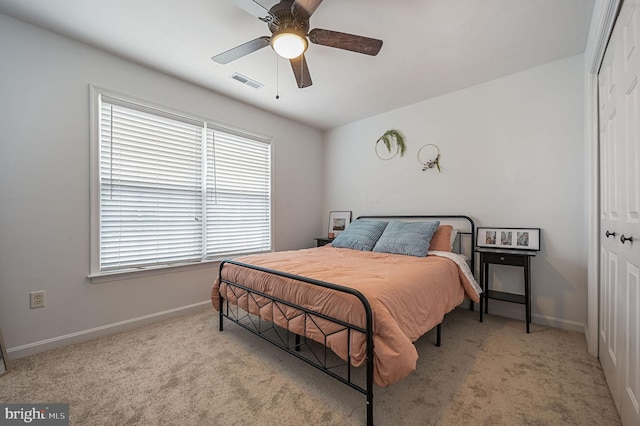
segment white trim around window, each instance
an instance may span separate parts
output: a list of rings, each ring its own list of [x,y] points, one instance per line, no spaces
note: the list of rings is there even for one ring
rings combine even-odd
[[[271,138],[230,128],[208,120],[90,86],[90,120],[91,230],[90,277],[94,283],[125,279],[135,276],[164,273],[207,266],[216,261],[237,255],[272,251],[272,153]]]

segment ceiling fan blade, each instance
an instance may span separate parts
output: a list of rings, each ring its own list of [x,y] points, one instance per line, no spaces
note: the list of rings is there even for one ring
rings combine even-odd
[[[256,17],[260,20],[268,23],[274,21],[274,16],[266,9],[258,3],[252,0],[233,0],[233,3],[238,7],[251,15]]]
[[[295,76],[297,84],[299,88],[303,88],[308,87],[312,85],[312,83],[307,63],[304,54],[303,54],[296,58],[290,59],[291,66]]]
[[[376,39],[329,30],[319,29],[314,29],[309,33],[308,38],[312,43],[351,51],[374,56],[378,54],[383,44],[382,40]]]
[[[322,2],[322,0],[295,0],[292,6],[292,11],[296,17],[303,19],[308,19],[315,11]]]
[[[270,37],[266,36],[262,36],[233,48],[222,53],[214,56],[211,59],[216,62],[222,64],[226,64],[267,46],[270,44]]]

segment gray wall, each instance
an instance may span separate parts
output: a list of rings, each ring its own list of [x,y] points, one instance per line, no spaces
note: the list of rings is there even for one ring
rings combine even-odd
[[[151,318],[207,302],[216,270],[214,266],[93,285],[89,279],[89,88],[91,84],[238,128],[272,137],[274,162],[273,181],[274,246],[276,250],[294,249],[312,246],[322,219],[322,136],[319,131],[244,104],[5,16],[0,14],[0,323],[7,345],[13,358],[115,330],[142,319]],[[29,291],[47,290],[47,307],[29,310]]]
[[[354,216],[369,214],[467,214],[480,226],[542,228],[542,251],[533,259],[532,310],[534,322],[582,331],[585,319],[586,297],[584,100],[584,75],[583,56],[579,55],[333,129],[325,134],[325,183],[323,212],[334,210],[353,210]],[[376,139],[390,128],[399,129],[405,136],[407,147],[406,155],[386,162],[378,159],[374,151]],[[522,292],[522,268],[497,266],[494,278],[495,289]],[[440,146],[442,174],[434,169],[423,172],[416,156],[421,146],[432,143]],[[524,319],[524,308],[518,305],[491,300],[492,312]]]

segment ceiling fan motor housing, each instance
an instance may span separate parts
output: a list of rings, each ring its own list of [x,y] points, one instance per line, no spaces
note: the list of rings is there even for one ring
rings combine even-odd
[[[271,22],[268,23],[269,30],[274,34],[284,30],[298,33],[305,38],[309,31],[309,19],[296,19],[292,11],[293,1],[288,1],[284,0],[274,5],[269,11],[274,18]]]

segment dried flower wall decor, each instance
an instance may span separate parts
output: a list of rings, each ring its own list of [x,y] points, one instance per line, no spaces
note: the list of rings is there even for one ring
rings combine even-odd
[[[438,146],[434,144],[426,144],[420,148],[417,154],[417,159],[422,167],[422,171],[425,171],[434,167],[436,167],[440,173],[441,171],[439,163],[440,155],[440,151]],[[423,161],[424,158],[427,158],[427,160]],[[430,150],[429,147],[433,147]],[[430,153],[427,151],[433,151]],[[422,153],[422,158],[420,157]]]

